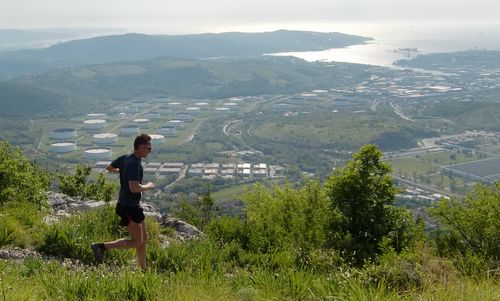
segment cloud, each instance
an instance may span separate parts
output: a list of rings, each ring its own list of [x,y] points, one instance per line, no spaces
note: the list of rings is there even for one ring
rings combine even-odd
[[[159,27],[179,32],[189,28],[207,32],[211,29],[274,23],[297,23],[356,22],[402,20],[422,20],[488,18],[500,20],[500,5],[490,0],[461,1],[451,0],[422,0],[413,2],[397,0],[313,0],[299,2],[287,0],[207,0],[203,1],[195,0],[88,0],[84,1],[68,0],[18,0],[3,4],[0,11],[0,27],[30,28],[35,27],[75,27],[112,26],[124,28]]]

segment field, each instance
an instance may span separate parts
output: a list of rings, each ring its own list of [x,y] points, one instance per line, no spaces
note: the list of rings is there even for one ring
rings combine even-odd
[[[389,157],[385,160],[391,164],[394,174],[405,179],[409,179],[415,182],[434,187],[441,190],[445,190],[451,193],[455,193],[461,190],[465,191],[472,180],[468,180],[446,171],[447,166],[484,159],[484,155],[477,153],[473,154],[469,152],[465,153],[457,151],[447,150],[438,152],[417,154],[416,156],[408,157]]]

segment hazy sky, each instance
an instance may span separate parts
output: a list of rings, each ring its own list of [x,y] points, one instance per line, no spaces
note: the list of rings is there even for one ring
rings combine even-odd
[[[342,23],[372,23],[392,21],[416,22],[450,20],[454,22],[469,20],[482,20],[486,22],[500,19],[500,2],[493,0],[317,0],[298,1],[294,0],[129,0],[0,0],[0,28],[83,27],[116,27],[131,31],[139,31],[153,33],[182,33],[236,31],[250,31],[273,30],[279,27],[288,27],[310,29],[315,25]],[[325,27],[325,31],[331,30]]]

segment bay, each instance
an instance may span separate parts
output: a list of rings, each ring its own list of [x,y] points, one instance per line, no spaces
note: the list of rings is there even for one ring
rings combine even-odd
[[[394,67],[393,62],[397,60],[407,59],[420,54],[463,51],[477,49],[500,50],[500,21],[494,20],[472,20],[467,21],[461,20],[454,21],[412,22],[350,23],[320,24],[311,26],[307,29],[319,31],[337,31],[345,33],[371,37],[375,39],[364,44],[321,51],[275,53],[270,55],[289,56],[294,56],[308,61],[345,62],[390,67]],[[402,49],[412,49],[406,51]]]

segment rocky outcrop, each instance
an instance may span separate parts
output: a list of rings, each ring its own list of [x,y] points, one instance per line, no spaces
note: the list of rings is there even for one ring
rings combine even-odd
[[[41,259],[42,255],[34,250],[24,249],[17,247],[12,247],[14,248],[5,249],[1,249],[0,252],[0,259],[9,260],[16,260],[35,259]]]
[[[75,213],[98,208],[104,206],[106,202],[93,200],[74,198],[62,193],[52,192],[47,192],[49,206],[52,208],[52,213],[44,218],[45,223],[50,224],[58,222],[60,218],[69,216]],[[159,222],[161,227],[167,227],[172,228],[176,231],[173,236],[176,239],[182,241],[205,237],[205,235],[195,227],[181,220],[176,219],[166,214],[160,214],[153,205],[145,202],[141,202],[141,205],[144,210],[144,214]],[[163,245],[168,245],[168,243],[164,241]]]
[[[172,228],[176,231],[175,236],[177,239],[182,241],[200,238],[204,238],[206,235],[194,226],[187,223],[181,220],[171,217],[166,217],[160,222],[160,226],[164,228],[168,227]]]

